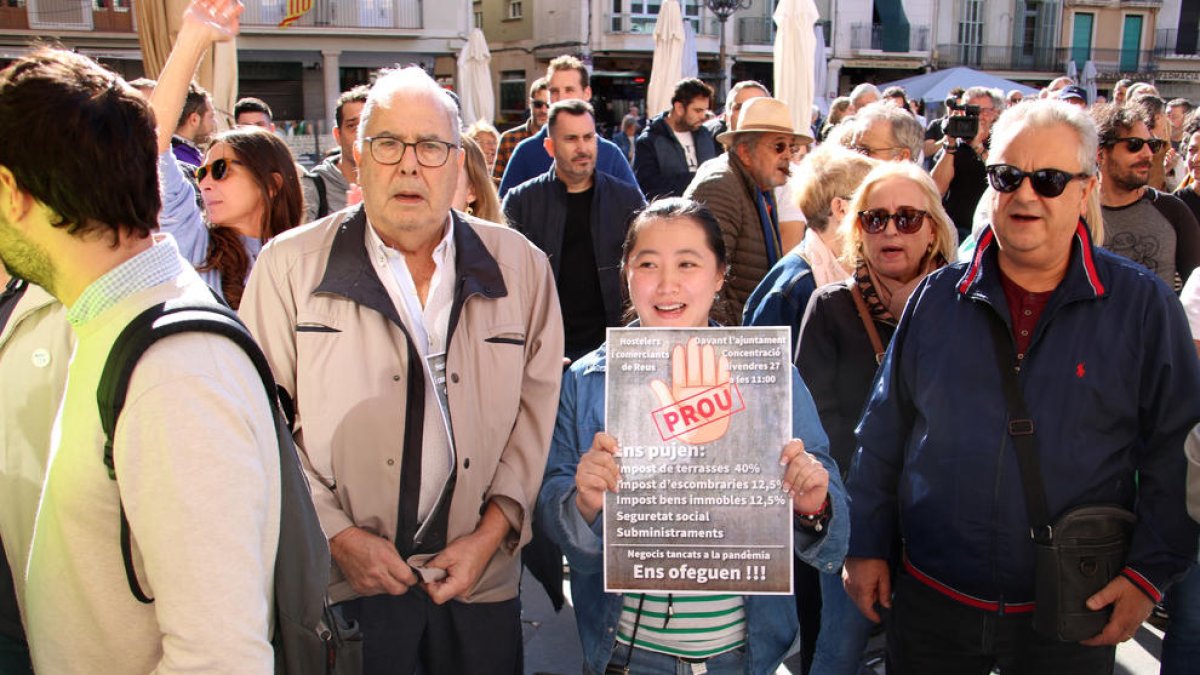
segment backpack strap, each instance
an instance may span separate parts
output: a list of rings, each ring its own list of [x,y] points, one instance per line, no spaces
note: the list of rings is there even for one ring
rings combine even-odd
[[[253,362],[268,395],[268,401],[274,408],[276,387],[268,363],[253,338],[231,309],[222,305],[172,302],[156,305],[142,312],[125,327],[115,341],[104,366],[97,394],[101,425],[105,435],[104,462],[111,480],[117,481],[113,449],[117,421],[125,403],[132,374],[142,355],[158,340],[184,332],[204,332],[224,336],[238,345]],[[121,522],[120,527],[121,547],[127,580],[134,597],[142,603],[150,604],[154,600],[143,591],[133,566],[131,532],[123,504],[118,494]]]
[[[882,364],[886,351],[857,283],[854,279],[849,279],[848,284],[856,309],[872,347],[877,365]]]
[[[319,174],[314,171],[308,171],[305,175],[313,181],[318,197],[318,208],[316,216],[317,220],[324,217],[330,212],[327,196],[325,180]]]

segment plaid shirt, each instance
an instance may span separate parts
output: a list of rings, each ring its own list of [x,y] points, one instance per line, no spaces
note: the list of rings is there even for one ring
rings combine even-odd
[[[493,181],[498,186],[503,176],[505,170],[517,145],[524,140],[532,136],[536,131],[533,127],[533,120],[532,115],[526,122],[503,133],[500,138],[493,170]]]

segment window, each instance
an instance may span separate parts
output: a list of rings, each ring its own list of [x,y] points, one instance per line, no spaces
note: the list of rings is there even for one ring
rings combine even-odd
[[[508,6],[507,19],[520,19],[523,17],[522,0],[508,0]]]
[[[499,86],[499,92],[500,114],[507,117],[518,117],[524,114],[527,107],[526,101],[527,93],[526,76],[524,70],[501,71]]]
[[[982,59],[983,11],[983,0],[963,0],[961,17],[958,28],[958,43],[960,47],[960,57],[963,64],[968,65],[979,65]]]
[[[482,3],[477,1],[473,3],[473,24],[475,28],[483,30],[483,18]]]
[[[1025,17],[1021,43],[1023,56],[1032,56],[1034,52],[1037,23],[1037,15],[1029,12]]]
[[[1139,54],[1141,43],[1141,36],[1144,19],[1142,15],[1126,15],[1124,18],[1122,36],[1120,62],[1120,70],[1124,73],[1138,72],[1139,67]]]
[[[1092,58],[1091,54],[1094,14],[1090,13],[1077,12],[1073,16],[1071,53],[1072,60],[1080,67]]]
[[[111,10],[121,12],[128,12],[130,9],[130,0],[92,0],[93,10]]]

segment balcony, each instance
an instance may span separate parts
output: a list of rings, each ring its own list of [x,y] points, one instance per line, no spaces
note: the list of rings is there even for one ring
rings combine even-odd
[[[870,50],[881,51],[884,47],[884,33],[896,30],[881,24],[873,24],[860,23],[851,25],[851,37],[850,46],[852,50],[859,51]],[[929,34],[930,30],[928,26],[910,26],[908,52],[928,52],[930,48],[929,41]]]
[[[772,17],[741,17],[737,19],[736,44],[743,46],[768,46],[773,45],[775,36],[775,25]],[[826,45],[830,44],[830,37],[831,25],[829,21],[821,21],[816,24],[823,29]]]
[[[605,32],[610,34],[623,35],[644,35],[653,36],[657,15],[624,12],[626,13],[610,13],[605,15]],[[716,37],[720,36],[720,24],[714,17],[702,16],[690,16],[683,19],[691,23],[698,36]]]
[[[1157,68],[1155,51],[1149,50],[1095,49],[1081,51],[1071,48],[1035,48],[1004,46],[989,46],[944,44],[938,46],[935,64],[937,68],[966,66],[982,70],[1059,72],[1065,74],[1068,61],[1074,60],[1079,70],[1090,57],[1099,73],[1106,76],[1155,72]]]
[[[311,10],[290,26],[297,27],[340,28],[415,29],[422,28],[422,0],[314,0]],[[242,26],[277,26],[286,16],[287,0],[244,0],[245,10],[241,18]]]
[[[94,0],[93,4],[92,15],[94,30],[108,32],[135,32],[131,0]]]
[[[1194,30],[1181,36],[1177,29],[1157,29],[1153,51],[1155,56],[1188,55],[1195,55],[1200,53],[1197,49],[1197,34]],[[1185,44],[1178,44],[1182,36]]]

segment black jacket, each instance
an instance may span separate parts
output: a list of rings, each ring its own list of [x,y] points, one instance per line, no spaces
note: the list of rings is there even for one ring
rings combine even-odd
[[[642,191],[648,199],[666,196],[682,196],[694,176],[694,172],[689,171],[684,149],[666,121],[666,112],[652,120],[645,130],[638,136],[633,169]],[[692,134],[696,149],[698,166],[717,155],[716,143],[710,130],[701,124]]]
[[[647,204],[638,189],[597,170],[594,174],[594,190],[591,215],[592,240],[608,325],[619,326],[623,305],[620,272],[621,248],[631,216]],[[567,214],[567,188],[558,178],[553,166],[548,172],[515,187],[506,194],[503,203],[503,213],[512,227],[523,234],[548,256],[556,281],[560,273],[561,253]]]
[[[844,477],[848,473],[856,444],[854,431],[871,391],[871,386],[878,368],[874,351],[856,307],[848,284],[853,281],[829,284],[820,288],[811,296],[800,331],[796,360],[797,367],[815,401],[821,422],[830,439],[830,453],[836,461]],[[874,324],[886,348],[895,330],[895,325],[876,320]]]

